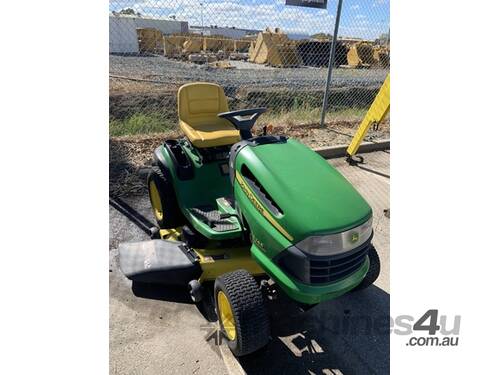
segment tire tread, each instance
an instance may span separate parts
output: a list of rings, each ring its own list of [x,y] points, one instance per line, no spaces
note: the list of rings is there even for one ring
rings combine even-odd
[[[229,345],[235,355],[240,356],[246,355],[256,351],[266,345],[269,340],[270,332],[270,325],[269,318],[262,293],[256,281],[248,271],[240,269],[232,272],[221,275],[216,281],[215,288],[216,295],[219,289],[226,293],[231,305],[235,317],[236,327],[236,345]],[[224,287],[218,288],[221,283]]]

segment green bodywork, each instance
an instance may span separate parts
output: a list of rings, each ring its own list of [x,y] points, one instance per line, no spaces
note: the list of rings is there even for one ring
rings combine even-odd
[[[238,152],[234,164],[235,175],[240,175],[231,183],[229,175],[221,173],[221,162],[203,163],[196,150],[186,142],[182,146],[194,165],[194,178],[182,181],[173,173],[173,180],[178,202],[185,216],[197,230],[208,238],[220,240],[240,237],[243,229],[235,216],[231,219],[238,229],[225,232],[216,232],[190,213],[190,208],[202,205],[211,205],[223,212],[234,213],[234,208],[225,206],[219,198],[233,196],[238,208],[245,220],[244,224],[251,231],[252,244],[250,251],[253,258],[291,298],[303,303],[312,304],[337,297],[349,291],[362,281],[370,267],[368,257],[358,270],[341,280],[325,284],[304,284],[286,273],[274,262],[277,255],[310,235],[337,233],[353,228],[367,221],[373,215],[370,206],[344,177],[315,152],[294,139],[287,142],[245,146]],[[249,172],[260,184],[265,193],[278,211],[269,209],[269,200],[262,199],[262,194],[249,194],[248,184],[245,190],[240,181],[248,178]],[[168,153],[163,146],[161,151],[171,172],[173,167]],[[267,211],[263,215],[262,206]]]
[[[369,259],[367,257],[363,265],[354,273],[339,281],[331,283],[318,285],[310,285],[302,283],[284,272],[260,249],[256,245],[252,245],[251,250],[252,255],[256,261],[264,270],[267,274],[272,276],[273,280],[284,290],[289,297],[299,302],[307,304],[315,304],[338,297],[346,293],[358,285],[362,281],[369,269]]]
[[[372,211],[369,205],[347,180],[325,160],[318,154],[296,140],[289,140],[285,143],[270,144],[254,147],[248,146],[243,148],[237,156],[235,170],[241,171],[244,164],[249,169],[283,213],[282,215],[273,215],[276,220],[293,238],[292,243],[296,243],[311,235],[326,234],[341,232],[361,224],[371,217]],[[244,213],[246,218],[256,216],[262,218],[262,215],[257,215],[253,204],[245,205],[241,202],[248,202],[239,184],[235,184],[235,197]],[[258,225],[251,225],[252,233],[263,242],[268,243],[265,234],[268,228],[259,231],[258,227],[263,228],[263,223],[259,221]],[[279,240],[279,247],[269,246],[265,249],[269,257],[273,257],[282,250],[284,243]],[[262,240],[261,235],[265,236]]]
[[[201,157],[191,145],[187,142],[182,142],[182,146],[184,151],[191,160],[194,168],[194,178],[189,180],[182,180],[177,177],[175,173],[171,173],[179,206],[186,217],[194,227],[198,231],[206,237],[210,239],[221,240],[237,238],[241,236],[241,228],[237,219],[233,217],[227,220],[237,226],[237,229],[223,232],[217,232],[213,230],[205,224],[196,216],[191,213],[190,208],[202,206],[213,206],[217,208],[218,204],[216,200],[222,197],[232,196],[232,188],[228,174],[221,174],[221,166],[225,162],[217,162],[203,163]],[[161,146],[160,151],[164,158],[170,171],[175,170],[172,160],[166,148]],[[228,207],[229,212],[234,213]]]

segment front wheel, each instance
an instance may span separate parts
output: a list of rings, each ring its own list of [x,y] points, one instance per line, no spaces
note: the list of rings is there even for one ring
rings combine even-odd
[[[218,277],[215,282],[214,293],[216,304],[218,320],[222,331],[228,341],[228,345],[235,356],[243,356],[254,352],[263,347],[268,343],[270,334],[270,323],[263,297],[256,281],[251,274],[244,270],[236,270],[236,271],[224,274]]]
[[[365,289],[374,283],[378,277],[380,273],[380,260],[377,252],[374,246],[370,244],[370,248],[368,251],[368,256],[370,264],[369,269],[365,277],[361,283],[355,287],[352,291],[357,291]]]

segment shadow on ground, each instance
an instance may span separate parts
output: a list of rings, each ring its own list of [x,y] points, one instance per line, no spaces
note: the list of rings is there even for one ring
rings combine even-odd
[[[268,305],[271,322],[271,340],[266,347],[251,355],[239,358],[239,362],[247,374],[273,374],[278,373],[311,374],[325,374],[341,372],[343,374],[389,374],[389,305],[390,295],[374,285],[365,290],[346,295],[338,299],[322,303],[305,312],[281,293],[276,301],[269,301]],[[136,297],[186,304],[192,304],[185,287],[178,287],[133,283],[132,290]],[[208,320],[213,322],[215,318],[213,300],[197,305],[199,312]]]
[[[269,301],[268,307],[271,320],[271,340],[266,347],[251,355],[239,358],[239,362],[247,374],[269,374],[282,373],[305,374],[327,374],[340,372],[344,374],[389,374],[389,303],[390,295],[374,285],[365,290],[346,295],[338,299],[322,303],[305,312],[285,296],[281,294],[276,301]],[[132,283],[133,295],[142,298],[186,304],[192,303],[185,287],[177,287],[137,283]],[[213,300],[197,305],[199,312],[208,320],[213,322],[215,318]]]
[[[267,347],[253,354],[239,359],[240,364],[248,374],[270,374],[274,373],[327,374],[340,372],[344,374],[389,374],[389,303],[390,295],[374,285],[365,290],[346,295],[338,299],[322,303],[306,312],[302,312],[290,301],[285,298],[270,304],[270,312],[272,324],[272,338]]]
[[[136,297],[154,300],[172,302],[184,304],[194,304],[191,299],[188,292],[187,286],[178,286],[142,283],[132,282],[132,292]],[[199,303],[195,304],[200,314],[209,322],[217,322],[213,294],[209,293],[213,290],[213,282],[206,282],[210,285],[204,285],[204,299]]]
[[[168,286],[157,284],[152,284],[132,282],[132,290],[133,294],[137,297],[156,300],[164,301],[187,304],[191,304],[192,303],[186,288],[185,286]]]

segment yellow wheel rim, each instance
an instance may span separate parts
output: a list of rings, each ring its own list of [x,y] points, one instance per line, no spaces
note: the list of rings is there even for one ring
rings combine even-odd
[[[225,332],[229,340],[233,341],[236,337],[236,332],[234,316],[228,299],[226,295],[220,290],[217,295],[218,310],[219,314],[219,318],[221,322]]]
[[[154,214],[157,220],[162,220],[163,218],[163,208],[162,208],[160,195],[157,187],[154,181],[150,181],[149,188],[149,193],[152,206]]]

